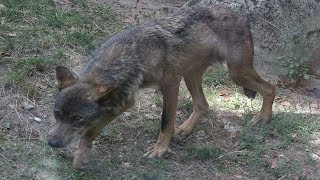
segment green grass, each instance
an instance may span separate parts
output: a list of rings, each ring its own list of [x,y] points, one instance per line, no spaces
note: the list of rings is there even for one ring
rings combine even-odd
[[[210,159],[212,160],[216,160],[221,154],[222,153],[221,150],[214,148],[206,146],[196,146],[192,145],[194,146],[188,146],[186,149],[186,157],[191,158],[196,158],[204,160]]]
[[[310,172],[316,172],[315,163],[309,156],[307,149],[312,151],[318,149],[309,143],[313,136],[317,136],[320,131],[320,118],[316,115],[301,113],[297,113],[293,107],[285,108],[275,103],[274,108],[274,115],[271,124],[259,123],[253,126],[249,123],[253,116],[259,111],[262,104],[262,98],[258,95],[255,100],[250,100],[242,94],[240,87],[233,84],[225,85],[225,79],[223,81],[213,85],[205,81],[205,92],[209,103],[213,106],[227,111],[231,111],[236,114],[241,114],[244,120],[241,123],[243,127],[237,134],[237,151],[242,153],[228,153],[222,158],[215,161],[218,165],[218,171],[227,173],[236,171],[239,168],[247,172],[249,171],[253,174],[249,177],[254,177],[258,179],[262,177],[270,177],[287,179],[291,179],[295,176],[301,175],[301,167],[304,167],[304,170],[309,169]],[[275,168],[271,167],[273,155],[277,155],[279,159]],[[220,90],[228,90],[228,96],[219,96]],[[286,97],[286,90],[281,89],[283,97]],[[209,77],[214,80],[210,82],[217,82],[213,77]],[[222,162],[229,164],[225,167]],[[310,177],[316,177],[314,173]],[[206,157],[211,157],[207,155]]]
[[[294,159],[302,156],[296,152],[291,152],[291,156],[295,158],[280,158],[277,168],[271,168],[270,165],[263,160],[267,155],[284,153],[290,151],[289,147],[294,147],[295,149],[303,152],[306,149],[311,148],[308,142],[312,134],[320,131],[319,117],[312,115],[299,114],[291,112],[287,113],[276,113],[273,120],[270,125],[263,124],[259,124],[254,127],[250,126],[246,126],[240,133],[238,136],[239,142],[239,147],[241,151],[245,151],[249,152],[244,155],[233,157],[245,165],[244,167],[247,169],[253,168],[257,170],[256,175],[258,177],[266,176],[268,174],[272,175],[278,178],[285,176],[289,178],[291,177],[299,171],[299,167],[309,164],[309,168],[312,169],[312,160],[304,162]],[[252,115],[245,115],[246,121],[247,122],[251,119]],[[306,157],[308,152],[304,152]],[[269,159],[273,158],[268,156]]]
[[[320,118],[315,115],[311,115],[299,114],[291,112],[286,113],[279,113],[275,114],[272,122],[270,125],[264,124],[259,124],[254,127],[249,125],[244,128],[241,132],[240,137],[240,148],[254,150],[256,145],[263,145],[266,139],[270,138],[270,137],[279,139],[285,144],[295,143],[297,142],[301,144],[308,144],[307,140],[310,139],[311,135],[320,131],[320,124],[319,122]],[[252,115],[245,115],[247,123],[251,119]]]
[[[10,54],[1,57],[1,61],[6,65],[8,70],[6,80],[13,84],[19,82],[20,86],[26,85],[30,87],[30,82],[28,82],[28,77],[34,75],[36,71],[42,73],[52,68],[52,65],[68,60],[70,57],[67,52],[74,51],[83,55],[88,54],[107,37],[118,30],[123,28],[124,24],[121,20],[117,19],[110,7],[104,6],[83,1],[72,1],[74,5],[70,8],[60,8],[55,6],[52,0],[32,0],[28,1],[18,0],[9,0],[1,3],[2,7],[0,11],[0,15],[1,19],[0,24],[0,38],[3,43],[0,43],[0,54]]]
[[[222,68],[218,68],[220,69],[211,69],[204,75],[203,82],[204,84],[212,87],[212,86],[214,87],[228,84],[231,80],[231,79],[227,70]]]
[[[167,179],[167,176],[165,172],[169,170],[168,163],[166,160],[160,159],[146,159],[148,160],[143,159],[138,163],[142,163],[145,166],[143,170],[139,172],[131,172],[127,175],[125,175],[124,179],[133,180],[148,180],[153,179],[158,180]]]
[[[180,98],[179,105],[178,104],[179,109],[186,111],[187,111],[191,112],[193,108],[193,103],[192,98],[188,99]]]

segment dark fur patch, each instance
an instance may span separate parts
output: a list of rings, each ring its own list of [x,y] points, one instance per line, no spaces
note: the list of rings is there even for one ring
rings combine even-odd
[[[161,131],[164,131],[167,127],[169,120],[169,119],[167,114],[164,110],[161,117]]]
[[[253,99],[256,97],[257,92],[246,88],[243,88],[244,93],[248,98]]]

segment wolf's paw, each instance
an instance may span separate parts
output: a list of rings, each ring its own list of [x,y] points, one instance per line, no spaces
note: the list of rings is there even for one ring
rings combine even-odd
[[[252,126],[256,125],[256,124],[261,122],[264,123],[270,123],[272,118],[272,117],[271,113],[270,115],[264,115],[260,113],[259,113],[253,117],[250,122],[250,123]]]
[[[73,168],[80,170],[82,170],[86,169],[88,165],[90,162],[89,155],[84,153],[77,153],[76,151],[73,161],[73,165],[72,163]]]
[[[151,158],[158,157],[162,157],[166,152],[170,151],[169,148],[162,145],[160,145],[157,143],[153,145],[147,149],[147,151],[143,156]]]
[[[193,127],[187,126],[186,126],[182,124],[181,126],[175,128],[174,137],[175,137],[177,138],[182,136],[183,137],[189,135],[192,131]]]

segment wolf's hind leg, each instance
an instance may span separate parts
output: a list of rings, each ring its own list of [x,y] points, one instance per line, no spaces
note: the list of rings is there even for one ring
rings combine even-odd
[[[275,86],[266,81],[262,79],[254,69],[250,67],[241,68],[230,64],[229,67],[230,75],[233,80],[236,84],[250,90],[245,91],[245,94],[250,97],[250,96],[254,97],[255,92],[257,92],[261,94],[263,98],[263,103],[260,111],[251,121],[255,123],[259,121],[267,122],[267,123],[271,121],[272,117],[272,107],[275,96]]]

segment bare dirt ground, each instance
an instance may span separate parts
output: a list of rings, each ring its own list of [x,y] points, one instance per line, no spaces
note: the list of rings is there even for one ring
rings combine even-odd
[[[171,152],[161,159],[150,159],[142,156],[149,145],[155,142],[159,131],[162,101],[159,92],[151,89],[144,89],[137,93],[135,107],[122,115],[109,125],[94,142],[91,158],[92,162],[87,170],[83,171],[73,170],[71,166],[72,159],[76,144],[61,150],[53,149],[47,145],[47,136],[55,121],[52,112],[52,104],[56,89],[54,68],[45,73],[39,73],[34,76],[37,83],[33,86],[32,96],[28,97],[21,95],[9,85],[4,82],[4,66],[0,67],[0,158],[0,179],[319,179],[320,173],[320,121],[319,117],[320,111],[319,99],[304,92],[278,87],[275,108],[274,124],[269,125],[259,125],[253,128],[247,126],[249,120],[258,111],[261,104],[261,96],[253,101],[248,100],[241,95],[240,90],[233,85],[227,77],[225,85],[212,85],[210,78],[219,76],[214,72],[210,70],[204,83],[207,98],[210,105],[210,109],[201,120],[191,135],[185,138],[174,138],[171,144]],[[96,0],[97,5],[110,6],[127,24],[136,24],[148,18],[169,13],[182,6],[187,1],[177,0],[154,0],[150,1],[142,0],[134,1],[120,0],[102,1]],[[177,113],[177,124],[181,123],[192,112],[191,97],[182,83],[180,94],[179,109]],[[83,53],[72,56],[76,59],[83,59]]]

